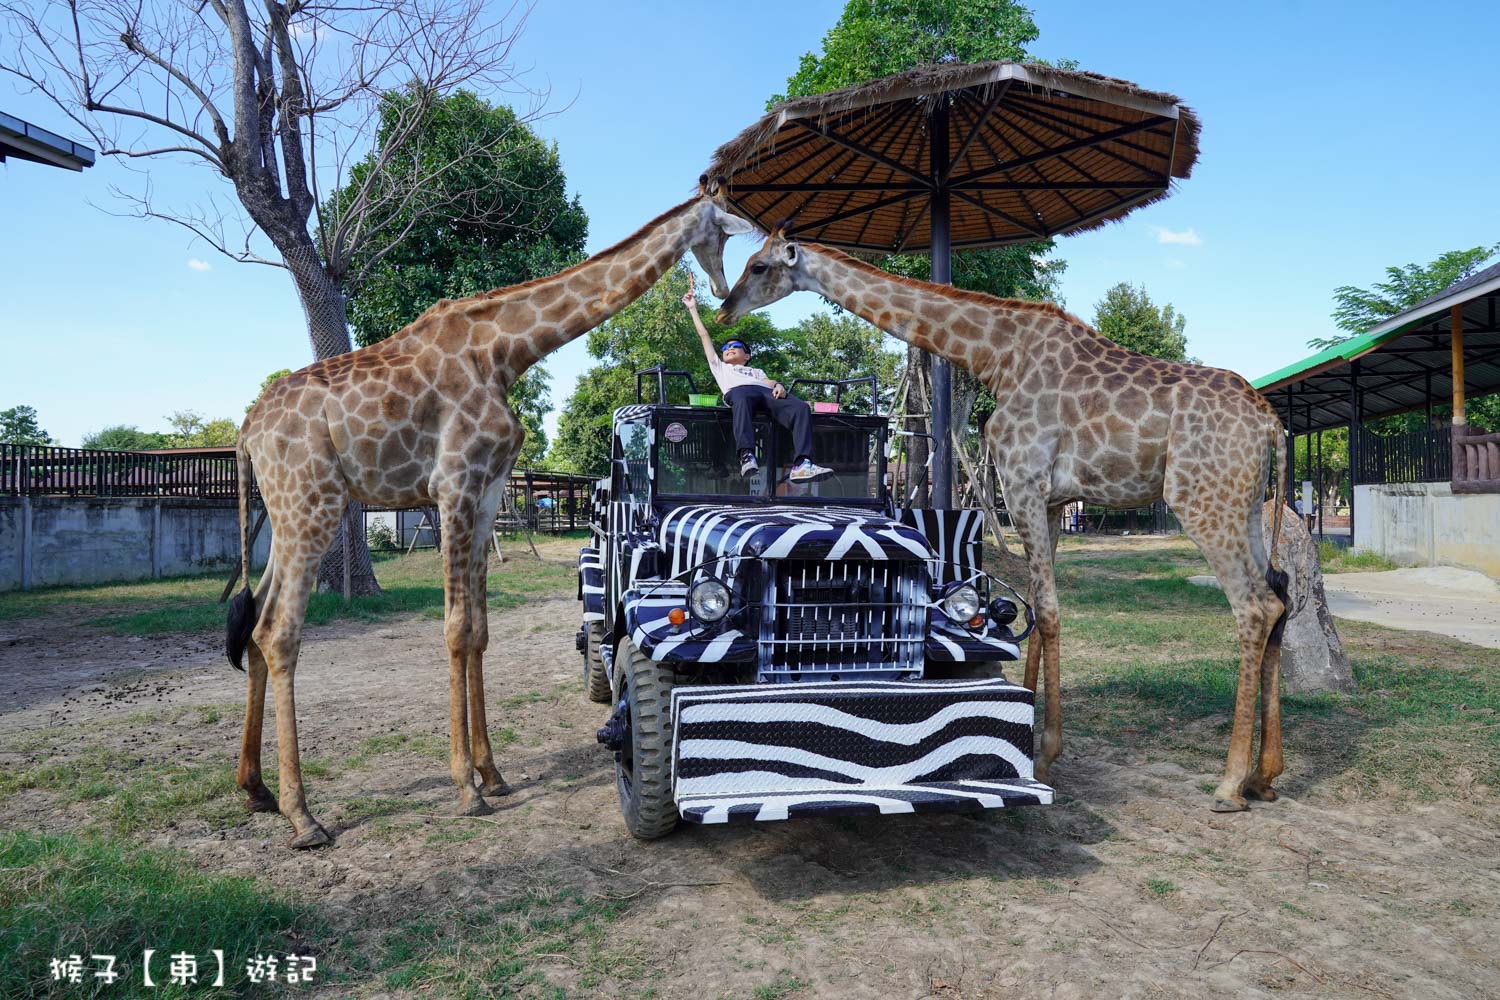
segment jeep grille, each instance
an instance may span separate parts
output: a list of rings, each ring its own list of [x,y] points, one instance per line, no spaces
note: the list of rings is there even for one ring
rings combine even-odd
[[[760,619],[760,680],[829,679],[833,676],[892,677],[921,671],[927,614],[917,595],[920,585],[921,563],[801,560],[773,562],[766,580]]]

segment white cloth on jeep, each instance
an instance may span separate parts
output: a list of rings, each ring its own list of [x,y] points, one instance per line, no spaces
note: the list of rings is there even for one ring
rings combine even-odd
[[[717,358],[710,360],[710,369],[722,393],[726,395],[732,389],[743,386],[760,386],[770,388],[766,384],[769,380],[763,370],[743,365],[730,365]]]

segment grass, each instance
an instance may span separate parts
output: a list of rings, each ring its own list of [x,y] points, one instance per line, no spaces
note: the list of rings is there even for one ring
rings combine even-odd
[[[1154,543],[1148,551],[1118,553],[1064,546],[1059,554],[1059,598],[1063,616],[1065,730],[1147,749],[1152,756],[1176,754],[1189,766],[1212,769],[1222,757],[1230,725],[1238,671],[1238,652],[1227,602],[1219,590],[1188,585],[1186,577],[1205,572],[1205,565],[1188,541]],[[1396,788],[1429,797],[1458,792],[1475,782],[1500,789],[1500,653],[1430,636],[1403,635],[1399,653],[1390,653],[1392,631],[1343,621],[1338,625],[1359,686],[1355,695],[1285,695],[1282,700],[1287,755],[1304,781],[1333,776],[1332,788],[1354,795]]]
[[[166,979],[166,956],[183,951],[199,956],[200,968],[217,970],[211,949],[225,952],[225,986],[219,995],[259,994],[244,975],[245,962],[257,954],[320,954],[324,928],[313,910],[279,900],[281,894],[248,878],[204,874],[175,856],[94,838],[11,832],[0,834],[0,956],[0,997],[79,996],[129,996],[178,997],[188,995],[181,987],[146,988],[141,979],[141,955],[150,947],[159,953],[153,967],[158,981]],[[84,956],[84,984],[53,983],[49,960],[73,954]],[[93,978],[92,954],[114,954],[120,979],[109,986]]]
[[[1150,879],[1145,882],[1145,888],[1154,895],[1160,898],[1164,898],[1178,891],[1178,886],[1166,879]]]
[[[118,635],[155,635],[222,631],[227,610],[217,602],[226,577],[214,575],[81,587],[66,587],[0,594],[0,619],[28,617],[66,611],[75,619]],[[338,593],[315,594],[309,603],[306,623],[316,625],[336,620],[370,621],[397,614],[420,613],[441,619],[444,605],[441,559],[437,552],[429,550],[406,556],[394,553],[373,555],[383,594],[355,599],[348,607]],[[576,566],[549,549],[550,558],[539,561],[529,556],[517,556],[501,567],[491,566],[487,599],[491,608],[507,609],[521,606],[538,597],[566,594],[576,577]]]
[[[508,996],[550,990],[543,968],[558,957],[596,977],[637,978],[650,972],[610,928],[627,910],[626,902],[588,897],[575,888],[537,887],[505,901],[465,912],[450,912],[407,921],[381,936],[372,969],[385,989],[453,997]]]
[[[1398,568],[1397,564],[1381,554],[1369,550],[1356,551],[1351,548],[1338,546],[1328,541],[1319,542],[1319,558],[1323,572],[1328,573],[1357,572],[1376,572],[1392,570]]]

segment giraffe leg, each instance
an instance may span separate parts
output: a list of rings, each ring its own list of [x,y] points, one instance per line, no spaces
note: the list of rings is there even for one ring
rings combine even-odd
[[[1037,689],[1038,671],[1042,657],[1044,643],[1039,629],[1029,638],[1024,678],[1024,686],[1035,693]],[[1059,541],[1062,507],[1048,508],[1050,530],[1051,558],[1054,565]],[[1033,594],[1033,608],[1035,603],[1035,595]]]
[[[1231,532],[1208,527],[1194,506],[1173,504],[1183,528],[1209,562],[1230,604],[1236,620],[1240,655],[1240,667],[1235,700],[1234,720],[1224,776],[1215,791],[1214,811],[1241,811],[1249,807],[1244,794],[1252,775],[1252,756],[1257,697],[1262,677],[1262,662],[1268,638],[1284,606],[1271,590],[1253,553],[1248,532]],[[1276,711],[1276,740],[1279,748],[1279,700]]]
[[[491,811],[473,783],[474,764],[469,738],[469,718],[472,702],[469,691],[470,655],[474,625],[474,608],[470,596],[472,580],[473,539],[476,531],[474,506],[461,501],[440,503],[446,600],[445,621],[445,638],[449,654],[450,706],[450,773],[460,796],[453,815],[466,816],[484,815]]]
[[[273,812],[278,810],[277,801],[262,781],[261,768],[264,700],[267,675],[267,663],[259,647],[253,641],[248,644],[247,687],[247,703],[240,758],[236,783],[247,795],[244,808],[252,812]]]
[[[468,719],[474,767],[479,776],[482,795],[497,797],[507,795],[512,790],[495,764],[487,728],[482,661],[488,642],[487,590],[489,526],[493,523],[500,492],[497,488],[493,506],[483,503],[474,533],[475,549],[472,555],[469,595],[472,625],[467,656],[468,676]],[[503,485],[508,479],[508,471],[496,481]]]
[[[309,848],[329,843],[332,839],[307,809],[304,787],[302,783],[294,691],[294,678],[299,655],[303,617],[315,583],[318,564],[339,516],[335,509],[323,537],[289,544],[272,556],[276,561],[279,586],[274,589],[253,634],[253,644],[262,652],[275,699],[277,736],[280,812],[293,825],[294,837],[289,843],[292,848]],[[288,551],[296,544],[296,553]]]
[[[1034,657],[1039,657],[1045,670],[1044,723],[1034,772],[1039,781],[1047,781],[1051,766],[1062,750],[1059,641],[1060,621],[1053,568],[1054,538],[1049,523],[1050,511],[1035,492],[1026,493],[1007,484],[1005,495],[1011,506],[1011,517],[1027,554],[1031,593],[1038,624],[1030,642],[1035,643],[1040,638],[1041,653],[1028,648],[1027,682],[1035,690]]]
[[[1261,742],[1259,760],[1255,771],[1246,782],[1244,793],[1247,797],[1269,802],[1277,800],[1278,796],[1271,783],[1284,772],[1280,709],[1280,666],[1281,650],[1279,638],[1274,627],[1272,635],[1266,644],[1261,663]]]
[[[1280,703],[1280,665],[1287,596],[1284,584],[1278,590],[1275,583],[1268,581],[1283,609],[1276,616],[1261,658],[1261,742],[1258,766],[1246,784],[1245,795],[1264,801],[1275,801],[1278,796],[1271,783],[1284,772]]]

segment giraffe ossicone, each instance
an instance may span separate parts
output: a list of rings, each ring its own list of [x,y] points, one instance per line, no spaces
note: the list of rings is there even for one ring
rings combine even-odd
[[[794,242],[777,230],[751,259],[719,311],[719,322],[728,323],[798,290],[814,291],[910,344],[964,366],[984,382],[997,401],[983,435],[996,460],[1006,505],[1025,548],[1038,626],[1028,647],[1025,684],[1036,691],[1039,660],[1045,660],[1045,723],[1035,773],[1043,781],[1062,747],[1058,638],[1060,625],[1053,568],[1063,505],[1080,500],[1109,507],[1139,507],[1164,498],[1220,579],[1237,623],[1240,661],[1233,726],[1224,777],[1215,791],[1214,809],[1227,812],[1247,808],[1246,798],[1275,799],[1272,781],[1283,772],[1279,697],[1280,635],[1284,620],[1287,577],[1271,560],[1286,490],[1286,440],[1283,426],[1269,403],[1235,372],[1153,358],[1121,348],[1054,304],[1005,299],[895,276],[829,247]],[[1270,455],[1276,477],[1276,516],[1270,545],[1265,544],[1260,521]],[[1260,695],[1262,735],[1259,761],[1251,763],[1257,691]]]
[[[308,810],[301,775],[293,688],[305,613],[321,560],[350,498],[387,507],[436,506],[440,514],[445,595],[444,633],[449,655],[450,773],[459,791],[459,814],[487,813],[484,795],[504,795],[509,789],[494,761],[485,714],[482,657],[488,641],[486,590],[488,537],[524,433],[508,402],[508,391],[529,367],[636,300],[688,251],[695,255],[719,295],[723,293],[722,251],[728,237],[754,228],[729,210],[719,184],[703,178],[694,197],[660,216],[620,243],[559,274],[457,300],[442,300],[384,342],[316,363],[277,380],[251,409],[238,440],[240,521],[245,586],[231,604],[226,650],[235,667],[248,651],[247,704],[237,779],[251,811],[279,810],[294,826],[293,847],[315,847],[332,839]],[[272,530],[271,559],[253,595],[249,590],[247,533],[252,469]],[[265,686],[269,677],[275,697],[280,802],[269,792],[260,775]]]

